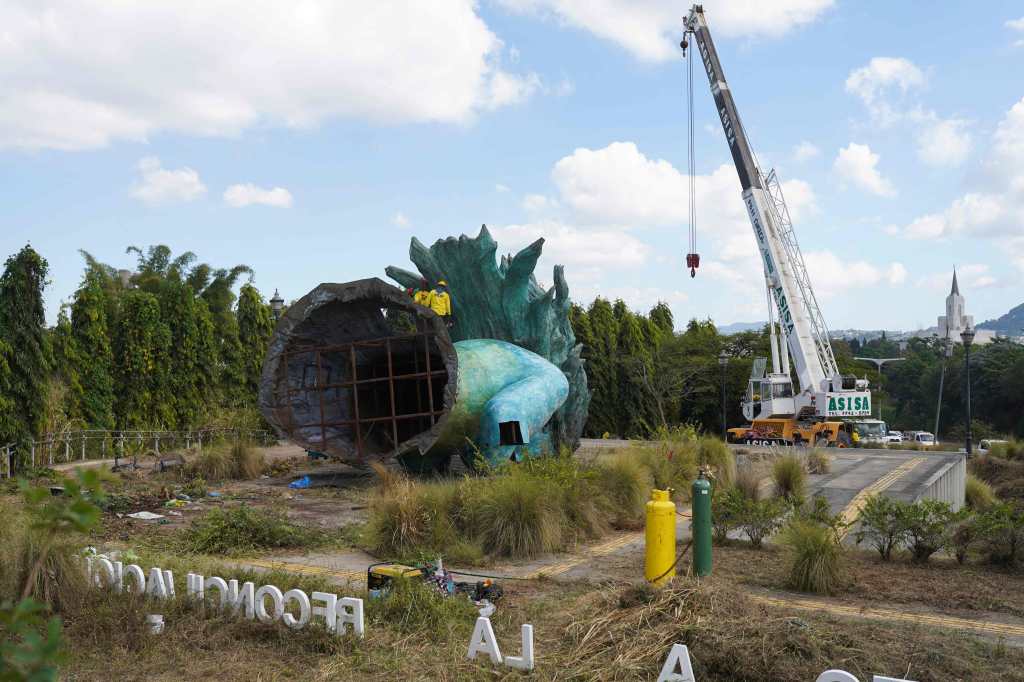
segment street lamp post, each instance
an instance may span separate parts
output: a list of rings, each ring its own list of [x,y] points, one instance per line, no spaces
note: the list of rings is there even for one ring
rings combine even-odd
[[[961,337],[965,351],[966,398],[966,423],[965,446],[966,453],[969,458],[972,454],[972,431],[971,424],[972,420],[971,403],[970,357],[970,347],[975,336],[975,330],[970,327],[966,327],[961,334]]]
[[[279,320],[283,306],[284,301],[280,296],[278,290],[275,288],[274,296],[270,300],[271,310],[275,323]]]
[[[729,359],[728,355],[723,348],[718,357],[719,364],[721,368],[721,385],[722,407],[722,431],[723,441],[728,442],[727,431],[727,414],[726,391],[726,371]]]

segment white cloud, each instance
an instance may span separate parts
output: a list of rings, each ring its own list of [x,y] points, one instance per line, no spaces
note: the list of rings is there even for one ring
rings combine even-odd
[[[869,146],[851,142],[846,148],[840,149],[833,165],[834,170],[840,178],[862,189],[878,196],[889,197],[895,196],[896,192],[890,181],[882,176],[877,167],[880,156],[872,151]]]
[[[538,213],[547,211],[558,206],[558,202],[544,195],[538,194],[526,194],[522,201],[522,207],[527,211],[531,213]]]
[[[820,153],[820,149],[809,141],[804,140],[795,146],[792,153],[793,159],[798,162],[802,162],[817,157]]]
[[[960,119],[939,119],[933,115],[928,117],[931,122],[926,124],[919,134],[917,140],[919,157],[926,163],[933,166],[948,168],[959,166],[966,160],[971,148],[971,134],[966,130],[967,122]]]
[[[141,175],[139,182],[132,188],[132,196],[146,203],[155,204],[171,203],[176,201],[189,202],[204,195],[207,190],[196,171],[188,167],[172,170],[162,168],[160,160],[156,157],[144,157],[138,162],[137,167]]]
[[[986,264],[966,264],[956,266],[957,279],[962,293],[966,294],[969,290],[985,288],[999,285],[999,280],[991,274],[990,266]],[[952,273],[952,269],[919,277],[915,283],[917,287],[929,289],[937,292],[941,291],[948,292],[951,286]]]
[[[610,227],[582,228],[554,220],[543,220],[531,223],[491,227],[491,231],[502,246],[517,250],[543,237],[545,241],[543,256],[548,261],[584,269],[599,268],[627,268],[645,264],[652,250],[643,241],[623,230]]]
[[[495,191],[502,193],[506,193],[511,191],[511,188],[506,185],[499,183],[495,184]]]
[[[678,57],[682,7],[661,0],[499,0],[500,4],[513,11],[553,19],[562,24],[587,31],[621,46],[638,59],[646,61],[662,61]],[[716,34],[725,37],[779,37],[793,29],[813,22],[834,4],[834,0],[776,0],[768,4],[755,0],[705,1],[706,15]]]
[[[866,65],[851,71],[845,83],[846,91],[860,98],[868,109],[876,123],[880,125],[889,125],[899,120],[901,114],[895,110],[888,100],[888,96],[895,87],[902,93],[925,86],[926,80],[924,73],[914,64],[905,58],[875,57]]]
[[[280,208],[288,208],[292,206],[293,200],[292,194],[286,189],[281,187],[275,187],[271,189],[264,189],[250,183],[231,185],[223,192],[223,200],[232,207],[244,207],[256,204]]]
[[[1005,22],[1005,26],[1013,30],[1024,31],[1024,17],[1017,19],[1009,20]]]
[[[161,131],[210,136],[237,135],[255,126],[308,127],[333,117],[355,117],[378,123],[435,122],[465,124],[480,112],[521,102],[542,88],[536,73],[513,73],[502,68],[503,44],[479,16],[475,0],[439,0],[432,3],[310,0],[295,4],[266,0],[210,0],[183,6],[170,0],[107,2],[100,0],[70,0],[58,4],[13,0],[0,4],[0,147],[72,149],[99,148],[115,140],[143,140]]]
[[[893,262],[883,268],[863,260],[852,261],[845,257],[841,257],[829,249],[805,253],[805,261],[816,295],[820,298],[827,299],[855,288],[866,288],[882,285],[897,286],[905,282],[907,275],[906,269],[900,262]]]
[[[392,224],[397,227],[404,228],[409,227],[411,223],[407,216],[402,212],[398,211],[400,212],[396,212],[392,218]]]

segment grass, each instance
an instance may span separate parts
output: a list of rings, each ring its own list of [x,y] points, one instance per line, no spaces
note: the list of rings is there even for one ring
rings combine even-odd
[[[229,445],[215,445],[206,447],[193,459],[180,469],[182,480],[187,481],[200,478],[206,481],[214,481],[254,479],[260,476],[267,468],[263,453],[246,440],[237,440]]]
[[[1011,440],[1005,443],[996,443],[991,446],[990,453],[992,456],[1010,460],[1017,460],[1024,459],[1024,442],[1015,440]]]
[[[760,485],[765,473],[759,466],[752,464],[739,468],[734,483],[734,487],[747,499],[753,501],[759,500],[761,495],[760,489]]]
[[[965,503],[968,508],[977,511],[982,511],[994,504],[998,500],[991,485],[972,474],[967,474],[965,492]]]
[[[777,495],[791,501],[796,502],[803,500],[806,496],[807,474],[800,457],[794,454],[789,454],[781,457],[774,462],[772,468],[772,477]]]
[[[329,542],[329,534],[320,529],[301,526],[289,521],[281,512],[242,505],[229,508],[216,508],[211,510],[178,535],[176,544],[178,549],[185,552],[231,556],[245,555],[261,549],[304,548],[320,546]]]
[[[821,475],[830,473],[831,469],[832,459],[830,455],[819,449],[815,448],[808,452],[806,458],[806,468],[810,474]]]
[[[842,579],[843,559],[843,550],[834,531],[830,528],[824,525],[804,520],[795,520],[784,528],[779,537],[781,544],[786,548],[790,563],[787,586],[800,591],[821,594],[834,594],[838,589]]]

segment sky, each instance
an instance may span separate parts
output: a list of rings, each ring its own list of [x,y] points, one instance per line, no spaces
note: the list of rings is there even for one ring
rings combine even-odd
[[[83,277],[81,248],[115,267],[133,267],[125,247],[164,244],[218,267],[248,264],[263,295],[296,300],[318,284],[380,276],[388,264],[411,268],[407,248],[413,235],[427,244],[488,226],[505,254],[545,237],[537,279],[550,286],[552,265],[564,264],[572,298],[586,304],[599,294],[644,312],[660,299],[672,307],[678,328],[694,317],[724,324],[767,319],[763,274],[735,172],[699,62],[694,71],[696,226],[702,265],[694,279],[685,268],[688,236],[686,63],[677,48],[687,4],[637,0],[498,0],[366,1],[0,0],[0,258],[30,242],[51,264],[46,303],[50,323]],[[777,169],[814,288],[830,328],[917,329],[936,324],[956,265],[968,312],[980,323],[1024,302],[1024,8],[1019,1],[992,1],[965,14],[960,3],[897,3],[842,0],[708,0],[703,6],[741,117],[763,169]]]

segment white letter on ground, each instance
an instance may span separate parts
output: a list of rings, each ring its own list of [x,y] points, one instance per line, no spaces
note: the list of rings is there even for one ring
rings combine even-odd
[[[356,635],[363,638],[365,632],[364,623],[363,600],[358,598],[345,597],[338,600],[335,612],[336,614],[336,626],[339,634],[345,634],[346,630],[346,624],[351,624]]]
[[[336,631],[336,611],[338,598],[335,594],[319,592],[312,592],[312,598],[313,602],[312,609],[312,616],[324,616],[326,629],[330,632]],[[322,607],[315,602],[322,602],[326,605]]]
[[[139,565],[131,564],[124,569],[125,575],[134,578],[135,586],[134,593],[140,595],[146,593],[146,581],[145,574]]]
[[[203,580],[203,576],[199,574],[189,573],[187,575],[187,594],[195,599],[202,600],[204,593]]]
[[[219,592],[219,607],[223,608],[227,605],[228,595],[228,585],[225,579],[215,576],[204,579],[204,592],[208,592],[212,588],[216,588]]]
[[[278,587],[271,585],[265,585],[255,592],[256,616],[261,622],[272,622],[280,618],[284,612],[283,595]],[[265,598],[268,594],[271,597],[273,606],[273,614],[268,614],[265,608]]]
[[[502,664],[503,659],[494,634],[492,626],[488,618],[484,617],[478,617],[471,638],[467,655],[468,659],[474,659],[478,653],[486,653],[494,664]]]
[[[855,676],[845,671],[832,669],[825,671],[817,678],[816,682],[859,682]]]
[[[658,678],[656,682],[695,682],[695,678],[693,672],[687,646],[679,644],[674,644],[668,657],[665,662]],[[678,667],[679,672],[676,671]]]
[[[503,659],[506,665],[515,669],[530,671],[534,666],[533,627],[529,624],[521,625],[522,657],[507,656]]]
[[[285,611],[282,618],[286,626],[297,629],[301,628],[309,622],[311,615],[311,605],[309,597],[300,589],[292,589],[283,594],[283,600],[285,604],[289,601],[295,601],[299,606],[299,616],[297,620],[292,614]]]
[[[228,605],[232,608],[232,612],[237,615],[240,612],[244,612],[245,617],[251,620],[255,618],[255,609],[254,604],[256,600],[254,583],[250,582],[245,582],[239,591],[238,581],[233,579],[228,582]]]
[[[873,682],[914,682],[912,681],[906,680],[903,678],[893,678],[875,675],[873,677]]]

